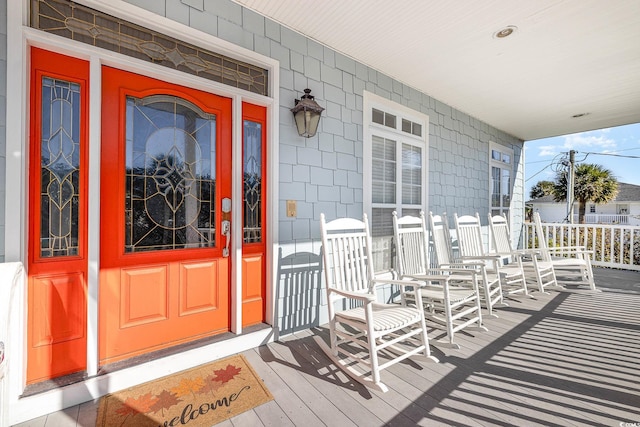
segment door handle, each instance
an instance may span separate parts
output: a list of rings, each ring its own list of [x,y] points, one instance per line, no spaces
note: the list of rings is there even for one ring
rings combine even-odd
[[[228,220],[223,220],[221,226],[222,224],[222,233],[226,238],[225,246],[223,249],[222,253],[223,257],[228,257],[229,255],[229,249],[231,234],[230,221]]]

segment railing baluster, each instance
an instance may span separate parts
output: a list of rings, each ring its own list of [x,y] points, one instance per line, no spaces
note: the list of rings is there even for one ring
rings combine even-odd
[[[527,224],[524,228],[524,241],[527,248],[536,247],[536,239],[546,239],[549,247],[583,246],[593,252],[591,256],[593,265],[634,270],[640,271],[640,261],[636,264],[636,241],[640,249],[640,226],[599,224],[587,225],[574,225],[558,223],[542,223],[543,236],[536,236],[532,224]]]

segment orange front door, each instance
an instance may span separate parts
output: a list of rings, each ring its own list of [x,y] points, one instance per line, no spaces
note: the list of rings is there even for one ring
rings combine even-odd
[[[99,328],[99,356],[101,365],[182,343],[228,331],[230,323],[229,280],[231,267],[227,255],[228,203],[222,200],[231,196],[231,99],[221,97],[108,67],[103,67],[102,116]]]
[[[87,131],[89,66],[88,62],[35,48],[31,48],[31,62],[29,180],[28,263],[27,384],[84,370],[86,365],[87,215],[87,159],[88,135]]]

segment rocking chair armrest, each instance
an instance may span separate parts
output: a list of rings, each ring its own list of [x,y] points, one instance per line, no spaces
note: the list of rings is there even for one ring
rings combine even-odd
[[[586,247],[582,246],[566,246],[562,247],[559,247],[547,248],[547,251],[555,253],[577,253],[592,254],[595,252],[592,250],[587,250]]]
[[[371,284],[375,287],[381,285],[391,284],[400,286],[404,288],[408,286],[416,289],[425,286],[423,281],[448,281],[452,278],[446,275],[438,275],[424,274],[426,275],[412,276],[406,276],[411,278],[415,280],[404,280],[382,279],[374,279]]]
[[[529,255],[534,255],[540,254],[541,250],[537,248],[529,248],[527,249],[517,249],[510,252],[507,252],[506,255],[514,254]],[[504,253],[500,252],[496,252],[501,255]]]
[[[516,250],[515,251],[501,252],[491,252],[490,255],[496,255],[500,257],[513,256],[522,256],[523,254],[523,252]]]
[[[449,268],[459,270],[467,270],[472,271],[476,268],[485,266],[485,262],[458,262],[454,263],[450,263],[440,264],[439,268],[445,270]],[[448,267],[443,269],[442,267]]]
[[[433,284],[430,282],[447,282],[451,280],[451,275],[447,274],[435,274],[436,272],[441,270],[435,269],[429,269],[426,273],[422,274],[414,274],[403,276],[410,280],[409,286],[415,286],[424,288],[428,287]],[[419,282],[414,284],[410,282]],[[475,273],[470,270],[469,271],[471,273]]]
[[[462,273],[470,275],[474,275],[479,274],[477,270],[472,268],[468,268],[462,267],[466,264],[449,264],[459,266],[461,267],[443,268],[437,268],[429,269],[428,272],[433,275],[435,273],[440,273],[440,276],[444,275],[446,277],[451,278],[451,274]],[[468,264],[466,265],[475,266],[472,264]]]
[[[521,249],[522,254],[521,259],[531,260],[535,259],[538,260],[542,257],[542,253],[541,250],[534,248],[530,248],[528,249]]]
[[[536,256],[540,254],[540,250],[536,249],[524,249],[520,250],[516,250],[508,252],[493,252],[490,254],[495,254],[501,256],[501,257],[512,256],[520,258],[531,257],[532,257]]]
[[[367,303],[376,301],[376,295],[367,293],[355,292],[348,291],[335,289],[331,288],[329,292],[335,293],[341,296],[346,298],[358,300]]]
[[[500,259],[501,257],[500,255],[496,254],[488,254],[484,255],[464,256],[459,257],[462,260],[478,260],[476,261],[489,260],[496,261]]]
[[[524,249],[520,250],[524,253],[524,257],[527,257],[532,259],[535,258],[537,259],[542,256],[542,252],[540,249],[534,248],[527,248],[529,249]]]

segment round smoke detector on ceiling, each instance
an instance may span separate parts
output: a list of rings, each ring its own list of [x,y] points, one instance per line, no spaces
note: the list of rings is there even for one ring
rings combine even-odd
[[[515,26],[511,26],[511,25],[503,28],[495,32],[493,35],[494,38],[502,39],[508,37],[512,35],[516,32],[518,28]]]

